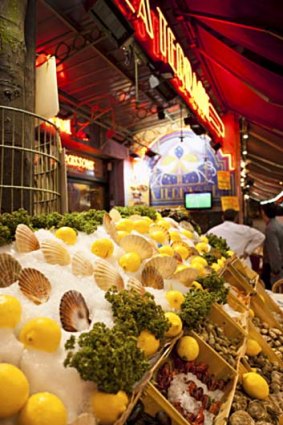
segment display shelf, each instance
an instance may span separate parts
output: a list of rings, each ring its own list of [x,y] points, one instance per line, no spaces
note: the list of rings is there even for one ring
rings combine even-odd
[[[258,294],[255,294],[251,299],[251,307],[255,314],[261,321],[266,323],[271,327],[280,329],[281,331],[283,330],[282,325],[280,325],[278,321],[275,318],[269,308],[263,301]]]
[[[267,307],[267,309],[275,316],[275,320],[277,316],[279,320],[278,319],[279,325],[283,322],[283,312],[280,308],[279,306],[265,290],[263,284],[258,276],[255,287],[257,293],[261,299],[260,301],[262,302],[263,307]]]
[[[230,262],[227,266],[225,266],[221,273],[221,274],[230,285],[235,287],[241,291],[242,291],[247,295],[251,295],[254,291],[254,290],[253,286],[249,283],[248,279],[244,278],[240,273],[236,271],[236,269],[232,267]]]

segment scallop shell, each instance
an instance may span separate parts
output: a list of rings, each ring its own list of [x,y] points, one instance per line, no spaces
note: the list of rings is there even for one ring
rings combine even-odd
[[[173,258],[175,258],[178,263],[182,263],[183,261],[183,260],[181,256],[178,252],[174,252]]]
[[[5,253],[1,253],[0,256],[0,287],[7,287],[14,283],[16,281],[17,281],[22,268],[20,264],[12,255]]]
[[[196,269],[190,268],[186,268],[174,274],[173,278],[175,278],[185,285],[185,286],[189,286],[197,277],[198,276],[198,272]]]
[[[162,277],[165,279],[167,279],[171,277],[175,271],[177,267],[177,262],[175,258],[174,257],[157,255],[157,256],[151,258],[146,264],[144,268],[145,269],[149,267],[152,267],[157,269]]]
[[[112,208],[109,213],[109,215],[113,222],[116,223],[122,219],[122,217],[120,213],[117,209],[113,208]]]
[[[83,413],[76,419],[72,422],[71,421],[70,425],[96,425],[97,423],[93,415],[92,415],[88,413]]]
[[[111,217],[108,213],[105,213],[103,217],[103,225],[106,231],[115,242],[119,241],[118,240],[118,236],[116,228],[114,222]]]
[[[64,266],[70,264],[71,260],[69,253],[65,247],[60,243],[54,240],[50,239],[50,240],[43,241],[41,245],[41,249],[44,255],[46,262],[50,264],[56,264]]]
[[[83,331],[88,329],[91,322],[90,320],[88,307],[84,298],[80,292],[74,290],[70,290],[63,295],[60,302],[60,318],[63,329],[70,332]]]
[[[192,252],[193,252],[191,247],[186,243],[182,241],[175,241],[177,242],[173,242],[171,246],[172,246],[173,250],[174,249],[178,246],[182,246],[187,249],[188,253],[188,254],[185,259],[186,260],[191,254],[192,256]]]
[[[95,261],[97,262],[94,265],[94,277],[95,281],[99,287],[101,289],[105,291],[106,291],[112,287],[112,286],[116,286],[118,290],[120,290],[124,289],[124,282],[122,278],[115,268],[106,261],[102,260]]]
[[[24,268],[21,272],[19,278],[19,285],[20,289],[25,296],[35,304],[42,304],[48,301],[51,291],[51,285],[49,281],[44,274],[37,270],[32,268]]]
[[[144,218],[140,215],[136,214],[132,215],[128,218],[132,221],[138,221]]]
[[[72,259],[72,271],[74,275],[79,276],[90,276],[93,274],[94,268],[93,263],[88,259],[84,253],[77,251],[74,255]]]
[[[193,228],[192,224],[187,221],[181,221],[179,224],[181,228],[191,231],[194,233],[195,231],[194,226]]]
[[[25,253],[34,251],[39,249],[40,245],[38,240],[31,229],[27,226],[24,224],[19,224],[16,229],[15,237],[16,241],[16,248],[18,252]]]
[[[160,273],[156,268],[149,266],[142,271],[142,275],[141,278],[143,286],[155,288],[153,289],[163,289],[164,287],[164,282],[163,278]]]
[[[130,278],[128,281],[127,285],[127,289],[130,290],[132,290],[131,289],[135,291],[141,295],[144,295],[145,291],[145,290],[142,284],[138,279],[134,278]]]
[[[165,245],[170,243],[170,235],[168,230],[164,227],[160,225],[154,224],[153,224],[150,226],[149,233],[157,231],[163,232],[165,238],[163,244]]]
[[[152,245],[144,238],[140,236],[136,235],[128,235],[124,237],[120,240],[120,245],[125,251],[130,252],[136,252],[142,259],[151,258],[154,252]]]

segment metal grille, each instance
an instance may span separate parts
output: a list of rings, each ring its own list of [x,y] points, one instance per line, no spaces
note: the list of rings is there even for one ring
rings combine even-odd
[[[0,212],[10,212],[22,208],[26,209],[30,214],[46,213],[55,211],[63,212],[65,204],[66,184],[63,156],[59,132],[56,126],[47,120],[35,114],[16,108],[0,106]]]

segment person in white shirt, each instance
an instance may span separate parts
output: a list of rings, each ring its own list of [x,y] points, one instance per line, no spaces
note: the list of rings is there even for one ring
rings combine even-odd
[[[239,224],[235,222],[238,216],[238,214],[235,210],[231,209],[227,209],[223,214],[223,223],[210,229],[207,233],[211,233],[226,240],[228,245],[232,251],[234,251],[237,256],[246,260],[247,265],[251,268],[251,264],[249,256],[264,242],[265,238],[264,234],[259,231],[255,229],[245,225]]]

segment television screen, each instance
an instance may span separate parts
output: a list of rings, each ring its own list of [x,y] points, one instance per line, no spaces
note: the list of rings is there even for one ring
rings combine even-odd
[[[212,208],[212,193],[210,192],[189,192],[191,193],[186,193],[184,194],[185,198],[185,208],[188,209],[208,209]]]

